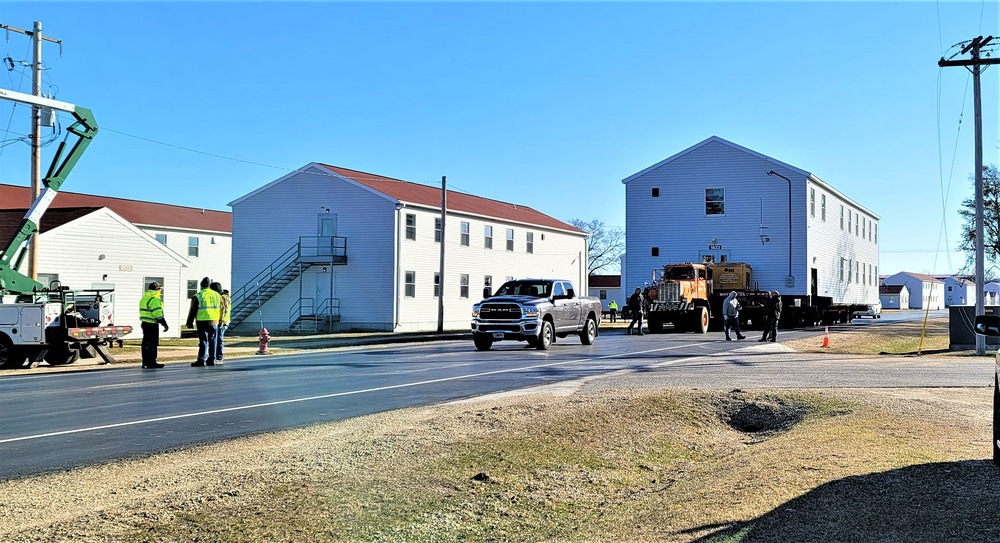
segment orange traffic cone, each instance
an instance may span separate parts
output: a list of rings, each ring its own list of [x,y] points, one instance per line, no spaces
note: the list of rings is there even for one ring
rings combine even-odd
[[[823,336],[822,347],[827,348],[829,347],[829,336],[828,325],[825,329],[825,331]]]

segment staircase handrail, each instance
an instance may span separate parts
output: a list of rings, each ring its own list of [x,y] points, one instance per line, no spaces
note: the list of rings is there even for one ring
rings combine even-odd
[[[299,243],[296,243],[264,269],[242,286],[231,294],[232,305],[233,309],[237,307],[254,292],[284,270],[290,265],[295,262],[300,252],[300,248]]]

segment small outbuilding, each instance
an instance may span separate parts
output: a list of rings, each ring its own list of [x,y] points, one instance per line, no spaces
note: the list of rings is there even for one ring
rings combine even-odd
[[[893,309],[902,310],[909,309],[909,293],[905,285],[880,285],[880,299],[883,309]]]

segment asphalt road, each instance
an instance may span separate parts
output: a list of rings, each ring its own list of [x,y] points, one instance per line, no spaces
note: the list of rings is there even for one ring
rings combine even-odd
[[[590,387],[678,386],[708,388],[847,387],[975,387],[992,385],[993,362],[912,357],[878,358],[817,356],[791,352],[780,344],[722,340],[722,333],[629,336],[616,331],[602,334],[593,346],[583,346],[575,336],[558,341],[549,352],[537,351],[517,342],[499,342],[489,351],[477,352],[469,340],[343,349],[306,354],[228,360],[225,366],[195,369],[185,364],[170,364],[162,370],[144,371],[128,368],[81,372],[19,375],[0,379],[0,409],[5,415],[0,431],[0,450],[7,460],[0,468],[0,480],[129,457],[143,456],[193,445],[412,406],[425,405],[541,385],[586,381]],[[818,332],[782,331],[783,340]]]

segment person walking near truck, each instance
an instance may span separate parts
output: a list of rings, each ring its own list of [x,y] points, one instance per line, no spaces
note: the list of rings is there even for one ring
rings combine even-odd
[[[767,341],[776,342],[776,332],[778,323],[782,309],[782,304],[779,291],[772,291],[769,299],[765,302],[765,306],[764,310],[766,321],[764,332],[762,338],[758,341],[763,342]]]
[[[739,341],[746,338],[741,334],[739,326],[739,313],[740,305],[736,297],[736,291],[731,291],[728,295],[723,304],[724,327],[726,340],[732,340],[730,333],[731,329],[734,333]]]
[[[639,336],[643,335],[642,328],[642,320],[644,303],[641,288],[637,287],[632,295],[628,298],[628,307],[629,311],[633,318],[627,328],[627,333],[631,336],[633,333],[633,327],[637,324],[637,331]]]
[[[161,287],[157,282],[153,282],[148,285],[148,289],[140,301],[139,307],[142,335],[141,348],[142,368],[147,369],[164,368],[163,364],[157,363],[159,331],[161,324],[164,332],[168,331],[169,327],[164,317],[161,298]]]
[[[611,300],[609,304],[610,322],[615,324],[616,320],[618,311],[618,306],[615,300]]]
[[[217,331],[215,365],[222,365],[224,356],[224,337],[230,320],[231,312],[231,302],[228,290],[222,289],[221,284],[214,281],[211,285],[212,290],[220,294],[221,299],[220,310],[220,319]]]
[[[221,296],[210,288],[211,282],[210,278],[205,277],[200,282],[201,290],[192,299],[186,324],[188,329],[194,328],[196,321],[199,341],[198,359],[190,365],[197,367],[202,366],[214,366],[216,354],[216,337],[218,325],[221,317]]]

